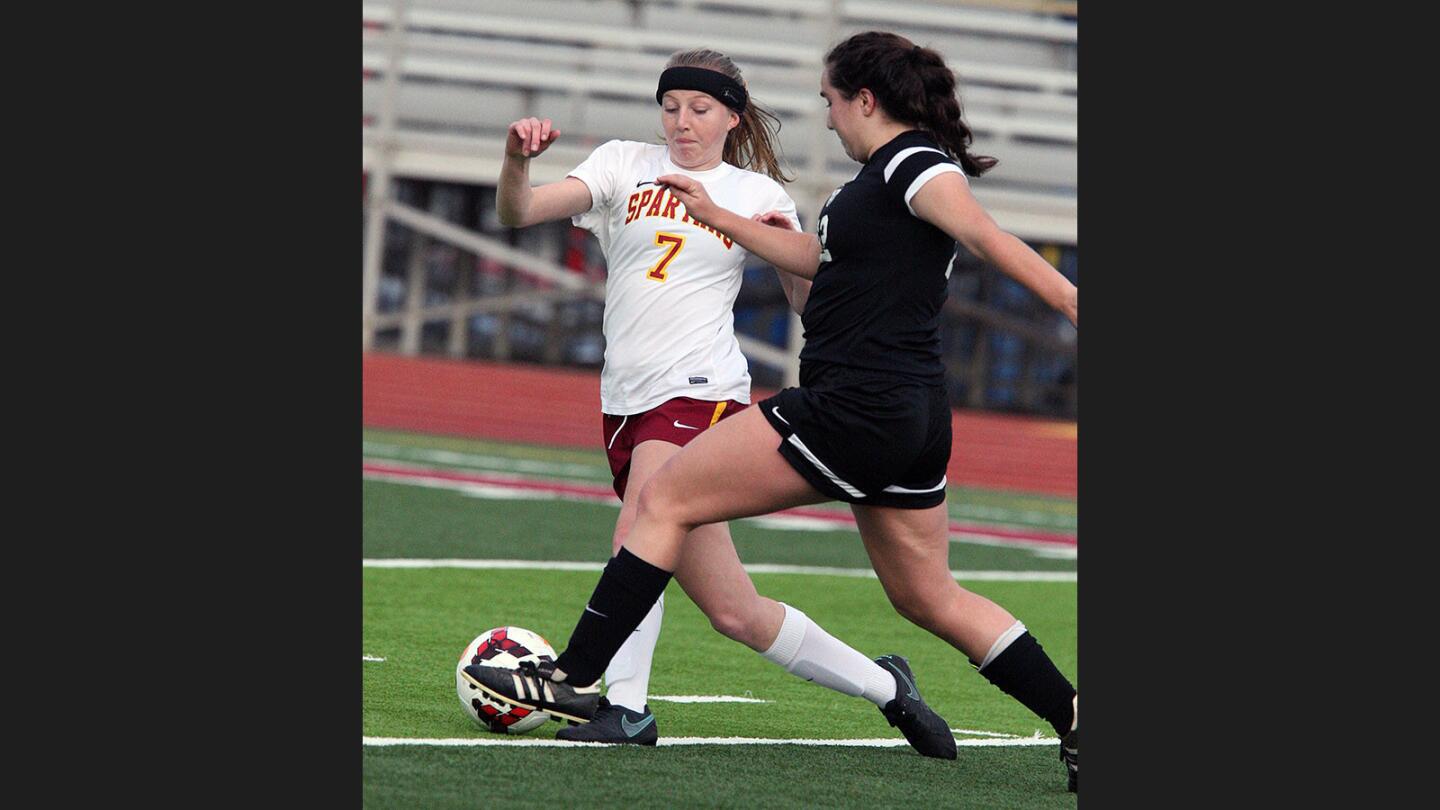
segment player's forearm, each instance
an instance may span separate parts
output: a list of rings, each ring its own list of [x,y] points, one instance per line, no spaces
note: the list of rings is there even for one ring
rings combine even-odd
[[[497,211],[500,222],[508,227],[524,227],[532,223],[527,220],[533,195],[528,174],[529,158],[516,158],[507,154],[502,164],[497,192]]]
[[[720,209],[709,224],[777,268],[805,280],[813,279],[819,265],[820,247],[818,240],[814,235],[768,225],[738,215],[725,209]]]

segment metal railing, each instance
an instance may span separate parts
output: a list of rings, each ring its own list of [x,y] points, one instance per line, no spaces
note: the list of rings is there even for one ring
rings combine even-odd
[[[394,177],[495,185],[502,160],[504,130],[516,111],[564,120],[567,137],[531,166],[532,183],[558,181],[603,139],[625,136],[614,122],[654,116],[654,80],[669,53],[682,47],[713,46],[740,61],[757,96],[780,115],[787,165],[799,178],[790,188],[805,222],[855,170],[824,125],[824,109],[815,90],[824,49],[851,29],[875,27],[921,33],[1029,43],[1066,65],[1009,64],[941,51],[958,73],[978,152],[1000,155],[1002,162],[974,192],[1003,228],[1029,240],[1073,245],[1077,242],[1074,156],[1079,137],[1076,124],[1075,22],[1054,15],[1075,13],[1075,3],[1011,0],[953,4],[843,0],[602,0],[562,23],[544,17],[577,8],[576,0],[560,3],[458,2],[454,0],[395,0],[363,4],[362,69],[367,109],[362,133],[362,165],[367,178],[363,287],[363,349],[373,349],[379,332],[399,333],[398,350],[417,353],[426,323],[448,323],[447,354],[464,356],[470,318],[567,301],[604,301],[603,284],[543,258],[392,199]],[[411,251],[405,269],[409,293],[400,312],[378,310],[387,221],[423,237],[501,263],[530,285],[522,289],[426,304],[418,249]],[[946,316],[1017,336],[1039,349],[1073,357],[1074,347],[1020,319],[952,296]],[[802,337],[798,316],[792,316],[784,348],[740,335],[742,349],[752,361],[782,369],[784,384],[795,384]],[[703,15],[715,25],[697,30],[646,27],[646,17],[678,13]],[[977,346],[978,359],[955,369],[976,385],[985,352]],[[778,33],[754,31],[754,11],[775,17]]]

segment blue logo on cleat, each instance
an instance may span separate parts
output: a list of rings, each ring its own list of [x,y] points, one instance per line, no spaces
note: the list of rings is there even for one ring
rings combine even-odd
[[[633,723],[626,718],[622,716],[621,723],[623,729],[628,737],[634,737],[655,721],[653,714],[647,714],[642,720],[637,723]]]
[[[913,700],[919,700],[918,693],[910,679],[897,667],[889,661],[889,656],[887,656],[887,664],[904,682],[907,688],[908,697]]]

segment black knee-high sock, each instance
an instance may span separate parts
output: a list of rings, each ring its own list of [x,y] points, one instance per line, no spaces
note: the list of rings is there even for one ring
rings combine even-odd
[[[1073,718],[1072,700],[1077,691],[1058,670],[1040,645],[1029,632],[1025,632],[979,672],[990,682],[1050,723],[1061,737],[1069,732]]]
[[[556,667],[566,673],[566,681],[578,686],[586,686],[595,682],[601,677],[612,658],[654,605],[672,577],[672,573],[650,564],[622,547],[617,555],[609,561],[565,649],[556,660]]]

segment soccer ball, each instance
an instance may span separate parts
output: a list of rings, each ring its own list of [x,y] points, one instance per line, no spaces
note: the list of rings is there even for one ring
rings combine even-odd
[[[524,733],[543,725],[551,716],[546,712],[534,711],[505,702],[475,687],[463,674],[463,668],[472,665],[490,666],[508,669],[516,669],[521,661],[555,660],[556,652],[544,638],[530,630],[513,626],[492,628],[477,637],[461,652],[455,675],[458,698],[467,715],[480,726],[490,731],[503,734]]]

